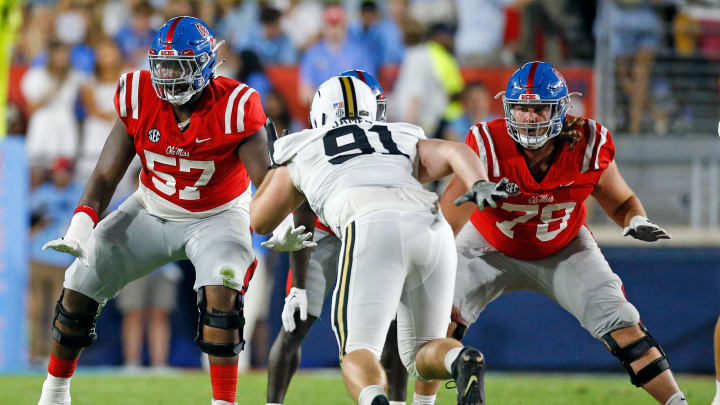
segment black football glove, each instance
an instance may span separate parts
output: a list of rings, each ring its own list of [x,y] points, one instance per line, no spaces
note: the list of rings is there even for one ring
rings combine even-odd
[[[481,210],[488,206],[493,208],[497,207],[496,201],[498,201],[508,197],[508,193],[506,189],[508,182],[508,178],[503,178],[497,183],[485,180],[480,180],[473,184],[470,190],[455,200],[454,204],[458,206],[466,202],[471,201],[475,202],[479,209]]]
[[[641,241],[652,242],[662,239],[670,239],[671,237],[665,230],[657,225],[652,223],[647,218],[637,215],[632,217],[629,223],[629,226],[625,227],[623,232],[623,236],[630,236]]]
[[[278,167],[273,158],[274,152],[274,143],[278,138],[274,123],[270,118],[267,118],[265,125],[264,125],[266,130],[268,149],[271,164],[270,169]]]

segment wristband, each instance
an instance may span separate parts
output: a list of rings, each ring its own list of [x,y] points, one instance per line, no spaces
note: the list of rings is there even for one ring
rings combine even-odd
[[[74,214],[81,212],[82,212],[88,215],[92,220],[95,226],[98,223],[99,219],[97,212],[92,208],[88,206],[84,205],[80,205],[75,209]]]

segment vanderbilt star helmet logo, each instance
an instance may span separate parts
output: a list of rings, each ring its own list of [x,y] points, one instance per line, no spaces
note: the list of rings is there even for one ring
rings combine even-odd
[[[155,143],[159,141],[161,136],[160,133],[160,131],[154,128],[148,132],[148,138],[151,142]]]

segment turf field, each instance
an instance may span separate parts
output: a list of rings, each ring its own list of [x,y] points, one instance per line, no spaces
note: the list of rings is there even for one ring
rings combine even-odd
[[[486,379],[487,398],[490,405],[514,404],[519,405],[649,405],[655,403],[647,394],[631,385],[626,376],[618,375],[516,374],[490,373]],[[210,405],[209,377],[205,372],[191,371],[159,376],[150,374],[129,376],[118,373],[102,373],[81,369],[73,379],[72,388],[72,405]],[[285,405],[299,405],[352,404],[338,372],[303,372],[295,378],[285,401]],[[36,405],[44,376],[38,375],[0,376],[0,405]],[[714,378],[708,376],[680,376],[679,381],[691,405],[709,405],[715,390]],[[265,404],[266,375],[262,371],[240,376],[238,386],[238,404]],[[442,388],[436,401],[437,405],[454,404],[455,390]]]

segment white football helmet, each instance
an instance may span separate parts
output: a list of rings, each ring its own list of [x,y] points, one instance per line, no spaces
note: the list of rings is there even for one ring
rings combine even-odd
[[[313,129],[342,119],[357,118],[372,121],[376,121],[377,103],[376,96],[368,85],[355,77],[347,76],[336,76],[329,79],[319,86],[312,101],[309,120]]]

